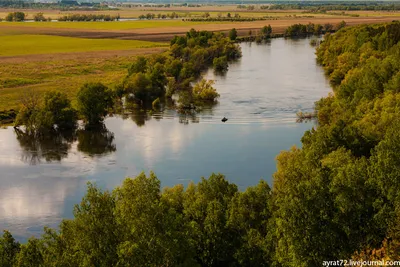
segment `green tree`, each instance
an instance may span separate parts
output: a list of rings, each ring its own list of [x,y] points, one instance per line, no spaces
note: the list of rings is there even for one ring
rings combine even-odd
[[[269,24],[268,26],[264,26],[261,30],[261,34],[264,39],[270,38],[271,37],[272,29],[272,28]]]
[[[77,113],[72,107],[70,101],[65,94],[59,92],[49,91],[44,96],[44,100],[43,109],[44,111],[52,114],[53,120],[53,124],[57,125],[61,129],[72,129],[76,127],[77,117]]]
[[[336,25],[336,30],[339,30],[345,27],[346,26],[346,22],[344,21],[342,21]]]
[[[15,265],[16,261],[16,257],[18,254],[20,250],[20,246],[19,242],[16,241],[9,231],[5,230],[4,229],[2,237],[0,237],[0,266],[7,267],[12,267]]]
[[[195,100],[206,101],[214,101],[220,96],[217,92],[215,88],[213,87],[214,81],[212,80],[207,80],[203,79],[197,83],[193,88],[193,96]]]
[[[147,70],[147,59],[143,56],[138,56],[134,62],[132,64],[128,70],[129,75],[130,75],[141,72],[141,73],[145,73]]]
[[[43,13],[40,12],[40,13],[35,14],[34,17],[34,21],[44,21],[48,20],[44,17]]]
[[[235,41],[237,37],[237,30],[234,28],[232,28],[229,32],[228,37],[229,35],[230,40]]]
[[[213,62],[213,66],[215,71],[221,71],[219,72],[226,71],[227,71],[228,67],[228,61],[226,56],[222,56],[224,57],[214,58]]]
[[[15,266],[20,267],[43,266],[44,260],[43,260],[41,240],[33,237],[28,240],[27,244],[25,244],[21,246],[21,250],[18,255],[17,258],[17,262]]]
[[[274,248],[269,236],[273,229],[269,229],[269,221],[273,213],[270,209],[271,189],[265,181],[260,181],[257,186],[247,188],[245,192],[237,192],[232,199],[229,210],[229,215],[228,226],[237,234],[238,244],[234,252],[234,257],[240,266],[271,266]]]
[[[79,113],[83,116],[88,125],[95,125],[101,123],[107,114],[108,109],[113,106],[113,95],[111,91],[104,85],[100,83],[87,83],[81,87],[77,95],[78,109]]]
[[[121,238],[120,233],[120,228],[117,222],[114,211],[116,205],[114,195],[107,191],[102,191],[95,185],[88,183],[88,187],[87,192],[80,204],[74,207],[74,220],[64,220],[60,226],[61,235],[67,237],[67,242],[69,257],[74,258],[78,262],[80,266],[115,266],[118,260],[117,251],[118,244]]]

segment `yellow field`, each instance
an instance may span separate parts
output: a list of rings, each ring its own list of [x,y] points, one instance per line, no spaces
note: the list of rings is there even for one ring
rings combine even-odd
[[[66,37],[43,35],[12,35],[8,36],[0,36],[0,56],[32,55],[33,54],[47,54],[73,52],[96,51],[123,50],[129,50],[137,48],[148,48],[164,46],[168,46],[168,44],[134,40],[99,39],[90,39]]]

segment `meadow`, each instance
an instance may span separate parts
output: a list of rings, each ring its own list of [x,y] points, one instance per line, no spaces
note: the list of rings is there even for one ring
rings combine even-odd
[[[90,39],[67,37],[44,35],[11,35],[7,36],[0,36],[0,56],[32,55],[37,54],[45,54],[60,53],[75,52],[98,51],[121,50],[128,50],[138,48],[148,48],[168,46],[168,44],[136,40],[99,39]]]

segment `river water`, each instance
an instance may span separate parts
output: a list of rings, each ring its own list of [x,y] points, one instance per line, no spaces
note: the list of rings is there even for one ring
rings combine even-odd
[[[315,61],[314,48],[309,45],[309,39],[285,39],[281,38],[262,45],[242,44],[243,59],[229,65],[229,71],[223,76],[217,75],[211,70],[205,74],[206,78],[215,80],[215,86],[221,95],[218,105],[204,110],[195,115],[182,116],[169,109],[151,114],[143,112],[123,116],[107,118],[105,122],[107,130],[95,134],[82,131],[74,136],[64,136],[49,140],[35,141],[16,133],[13,128],[0,129],[0,229],[9,229],[18,240],[24,241],[28,236],[40,234],[44,225],[56,227],[63,218],[71,218],[74,204],[79,203],[85,192],[87,181],[95,182],[102,188],[111,189],[120,184],[124,178],[153,170],[161,181],[162,186],[171,186],[180,183],[187,185],[189,181],[197,182],[202,176],[207,177],[213,172],[225,174],[228,180],[237,184],[241,189],[256,184],[261,178],[272,184],[272,175],[276,169],[275,157],[280,151],[289,149],[294,145],[300,146],[300,139],[305,131],[313,127],[313,123],[295,123],[297,110],[312,111],[315,101],[328,94],[331,90],[322,69]],[[222,117],[228,117],[228,122],[221,122]]]

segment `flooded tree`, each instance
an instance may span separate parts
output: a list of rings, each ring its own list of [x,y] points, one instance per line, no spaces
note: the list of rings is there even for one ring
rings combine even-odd
[[[104,118],[108,113],[108,109],[113,106],[113,92],[108,88],[104,85],[100,83],[87,83],[81,87],[77,95],[78,109],[79,113],[84,117],[85,122],[89,125],[96,125],[101,124]]]

